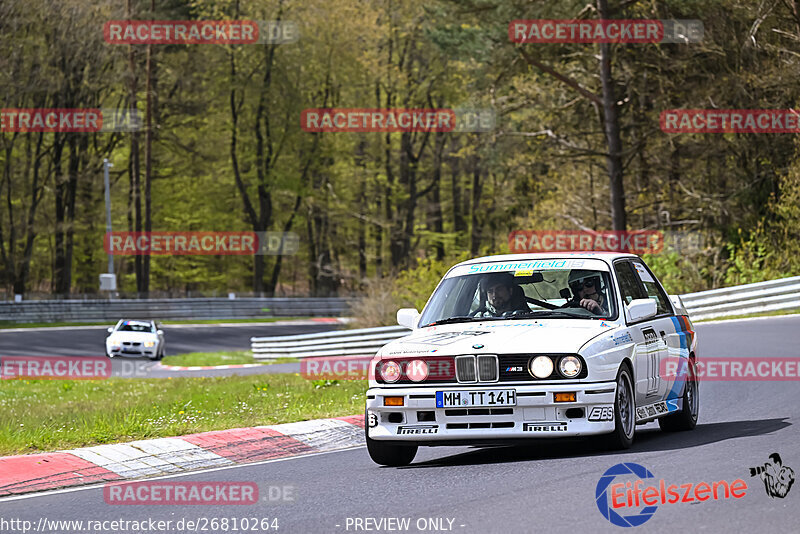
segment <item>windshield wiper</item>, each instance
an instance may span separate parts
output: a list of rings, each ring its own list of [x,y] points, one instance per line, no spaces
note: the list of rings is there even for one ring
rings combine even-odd
[[[491,320],[506,319],[503,317],[482,317],[460,316],[457,316],[439,320],[428,324],[423,326],[432,326],[465,322],[486,321]]]
[[[507,317],[508,319],[527,318],[537,317],[560,316],[572,318],[592,318],[587,316],[573,314],[565,311],[557,310],[540,310],[536,311],[524,312],[515,313]]]

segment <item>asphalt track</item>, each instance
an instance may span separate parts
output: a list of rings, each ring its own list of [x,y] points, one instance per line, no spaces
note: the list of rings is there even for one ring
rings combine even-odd
[[[239,350],[249,350],[251,336],[279,336],[320,332],[335,329],[340,325],[328,323],[311,324],[286,321],[271,323],[249,323],[214,325],[164,325],[166,355],[172,355],[196,352],[209,352]],[[0,356],[48,356],[93,357],[104,356],[104,346],[108,326],[71,327],[0,330]],[[249,368],[191,371],[175,371],[159,370],[155,363],[146,358],[120,357],[112,360],[112,375],[128,378],[155,378],[173,376],[214,376],[254,374],[284,372],[298,372],[299,364],[278,364]]]
[[[654,423],[639,428],[633,448],[621,453],[603,452],[587,441],[540,441],[525,447],[485,449],[455,447],[422,449],[411,467],[382,469],[371,462],[363,448],[209,471],[165,479],[175,481],[256,481],[265,497],[269,486],[293,486],[293,501],[265,501],[249,506],[125,506],[105,504],[101,486],[45,493],[0,501],[0,519],[47,520],[171,520],[207,518],[278,518],[281,533],[352,532],[397,532],[405,530],[376,529],[372,520],[410,518],[409,531],[476,533],[543,532],[624,532],[603,517],[595,502],[595,488],[605,470],[623,461],[641,464],[668,485],[742,479],[749,485],[744,498],[658,505],[654,515],[643,525],[628,529],[632,532],[735,532],[782,533],[797,532],[800,519],[800,482],[782,499],[769,497],[760,479],[749,476],[749,467],[763,465],[774,451],[800,476],[799,382],[738,381],[700,383],[700,422],[693,432],[663,434]],[[800,343],[800,316],[697,325],[701,356],[797,356]],[[418,529],[427,519],[444,518],[445,530]],[[371,518],[357,529],[355,519]]]

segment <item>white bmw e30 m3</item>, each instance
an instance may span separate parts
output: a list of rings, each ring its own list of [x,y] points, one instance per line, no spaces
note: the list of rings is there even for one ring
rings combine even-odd
[[[699,408],[698,385],[694,375],[698,340],[679,296],[669,296],[642,259],[630,253],[579,253],[502,255],[473,259],[454,266],[443,277],[421,313],[407,308],[397,311],[398,323],[413,329],[411,334],[383,346],[371,362],[366,405],[366,441],[370,456],[376,463],[395,467],[412,463],[419,446],[510,444],[519,439],[598,435],[611,448],[630,448],[637,425],[657,420],[664,431],[691,430],[696,426]]]

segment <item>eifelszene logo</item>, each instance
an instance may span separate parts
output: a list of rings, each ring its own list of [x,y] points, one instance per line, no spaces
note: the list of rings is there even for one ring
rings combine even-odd
[[[650,519],[657,509],[657,506],[648,506],[643,508],[636,513],[623,516],[617,513],[609,503],[607,488],[617,476],[626,475],[634,475],[641,479],[654,478],[653,474],[641,465],[633,463],[620,463],[609,468],[600,478],[596,487],[596,502],[601,514],[613,524],[624,527],[638,526],[644,523]]]
[[[710,499],[717,500],[733,498],[740,499],[746,495],[747,483],[741,479],[737,479],[730,483],[725,481],[673,484],[668,485],[664,479],[659,479],[656,486],[643,487],[646,479],[655,479],[654,474],[641,465],[633,463],[620,463],[611,467],[601,476],[596,487],[595,499],[601,514],[613,524],[623,527],[638,526],[648,521],[658,509],[658,504],[692,503],[705,501]],[[622,515],[626,508],[634,509],[641,507],[632,514]],[[614,483],[617,477],[624,477],[628,480]]]
[[[750,477],[759,476],[764,483],[766,492],[771,498],[784,498],[788,493],[795,479],[794,471],[790,467],[783,465],[780,455],[776,452],[768,456],[771,461],[757,467],[750,467]]]

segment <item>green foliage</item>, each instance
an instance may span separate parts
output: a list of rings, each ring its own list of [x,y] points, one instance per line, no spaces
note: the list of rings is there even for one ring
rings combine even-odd
[[[733,285],[751,283],[800,275],[800,162],[795,162],[787,174],[781,179],[777,198],[773,196],[767,207],[767,213],[751,231],[747,232],[740,228],[737,236],[737,240],[727,245],[730,256],[730,264],[725,275],[725,285]]]
[[[439,261],[432,258],[426,258],[419,261],[416,267],[402,271],[393,277],[375,278],[365,281],[363,296],[352,306],[350,314],[355,320],[350,324],[350,328],[358,328],[395,325],[397,309],[413,307],[421,311],[439,282],[450,267],[468,258],[468,254],[464,253],[458,257],[448,260]]]
[[[432,259],[424,259],[419,261],[417,267],[400,272],[392,284],[392,295],[401,307],[413,307],[421,312],[431,294],[442,277],[452,264]]]

